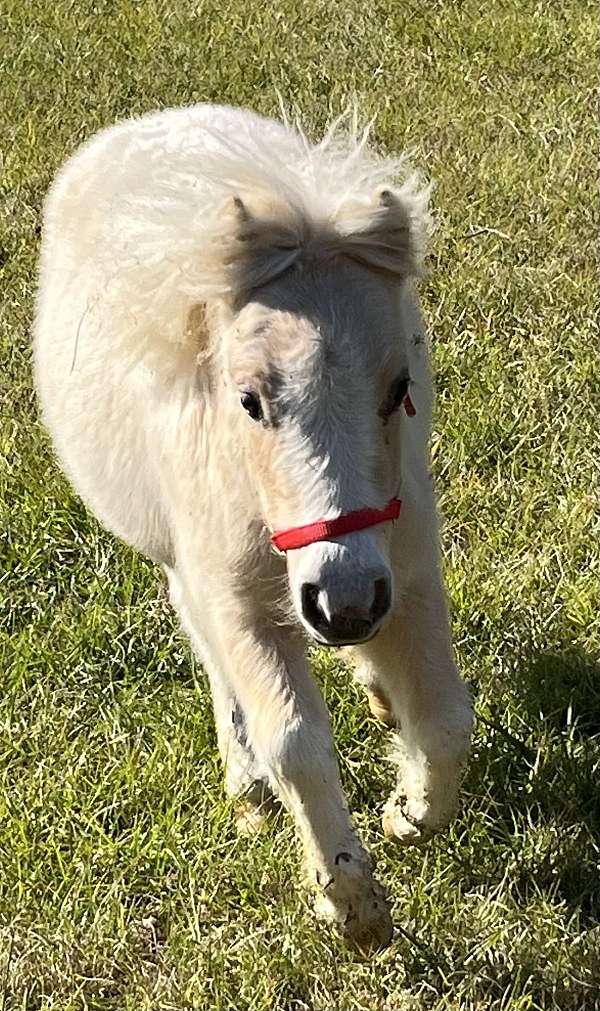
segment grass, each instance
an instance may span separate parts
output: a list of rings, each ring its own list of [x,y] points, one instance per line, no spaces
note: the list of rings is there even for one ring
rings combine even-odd
[[[585,0],[400,3],[395,0],[283,3],[240,2],[4,0],[0,70],[2,134],[1,472],[0,923],[0,1009],[125,1011],[201,1009],[347,1011],[593,1011],[600,1008],[600,681],[596,664],[597,552],[591,494],[598,380],[593,341],[593,6]],[[436,181],[438,231],[422,299],[434,334],[438,397],[433,460],[445,518],[444,549],[457,653],[476,700],[478,723],[460,816],[448,832],[420,850],[400,851],[381,839],[379,813],[392,773],[381,759],[385,739],[346,672],[323,651],[313,661],[332,713],[347,796],[394,899],[395,943],[370,962],[358,961],[314,922],[296,882],[297,847],[287,819],[253,841],[238,839],[222,788],[206,681],[178,631],[153,568],[101,530],[59,475],[37,417],[30,370],[30,332],[42,198],[57,167],[85,136],[120,117],[168,105],[215,99],[276,113],[278,89],[315,132],[355,94],[367,115],[376,114],[375,140],[386,149],[417,148],[417,160]]]

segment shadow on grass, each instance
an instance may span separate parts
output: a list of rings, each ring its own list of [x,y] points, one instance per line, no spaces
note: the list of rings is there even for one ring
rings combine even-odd
[[[568,646],[563,650],[525,656],[514,665],[507,689],[506,706],[487,709],[489,716],[481,715],[465,787],[478,801],[487,787],[488,816],[487,835],[510,851],[514,864],[510,887],[516,899],[524,901],[540,895],[553,902],[561,901],[585,920],[582,926],[596,926],[600,918],[600,877],[598,870],[600,839],[600,791],[597,784],[600,755],[600,678],[597,664],[587,655]],[[489,870],[484,859],[480,868],[465,868],[471,883],[483,885]]]

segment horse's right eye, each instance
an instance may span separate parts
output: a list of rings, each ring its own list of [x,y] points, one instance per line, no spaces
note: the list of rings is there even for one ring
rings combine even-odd
[[[242,390],[240,396],[240,401],[242,406],[246,412],[253,420],[258,421],[262,420],[263,414],[261,403],[258,394],[251,390]]]

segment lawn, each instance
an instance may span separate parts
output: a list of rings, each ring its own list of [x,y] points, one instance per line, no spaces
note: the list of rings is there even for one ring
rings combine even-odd
[[[597,666],[597,537],[594,531],[594,440],[599,391],[593,319],[595,288],[594,106],[595,8],[588,0],[503,0],[486,4],[472,0],[268,3],[251,0],[96,0],[3,0],[0,50],[1,254],[0,673],[0,1011],[235,1009],[239,1011],[593,1011],[600,1008],[600,679]],[[95,129],[131,114],[203,100],[231,102],[276,115],[279,92],[315,136],[355,95],[366,117],[375,115],[374,140],[383,150],[413,149],[415,162],[434,180],[437,229],[422,295],[431,330],[438,395],[432,456],[444,515],[444,554],[458,660],[475,696],[477,727],[459,817],[448,831],[421,849],[401,850],[382,838],[379,815],[393,772],[384,760],[385,736],[335,654],[314,652],[314,668],[330,707],[346,792],[394,902],[395,942],[371,961],[361,961],[314,921],[298,884],[298,848],[286,817],[254,839],[237,838],[230,804],[224,799],[206,679],[174,621],[161,580],[152,566],[100,529],[59,474],[37,414],[31,379],[30,334],[43,197],[59,164]]]

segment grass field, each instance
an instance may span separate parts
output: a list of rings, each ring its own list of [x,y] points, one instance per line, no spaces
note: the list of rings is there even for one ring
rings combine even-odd
[[[597,544],[593,528],[593,449],[598,387],[593,336],[594,265],[593,120],[594,8],[587,0],[405,3],[400,0],[265,2],[3,0],[0,54],[1,181],[1,415],[0,1010],[19,1009],[309,1011],[593,1011],[600,1008],[600,684],[597,663]],[[202,100],[227,101],[275,114],[278,89],[314,134],[356,94],[366,116],[377,114],[374,138],[385,149],[416,148],[416,161],[434,179],[438,228],[422,299],[433,331],[438,394],[433,459],[445,518],[444,548],[457,654],[475,697],[478,722],[460,816],[449,831],[420,850],[403,851],[382,840],[378,813],[391,783],[383,736],[345,670],[327,652],[314,653],[314,665],[330,707],[347,796],[394,901],[395,943],[371,962],[359,961],[315,922],[296,883],[298,854],[290,823],[284,819],[256,840],[237,839],[230,807],[223,797],[207,684],[174,621],[153,567],[101,530],[59,475],[37,417],[30,370],[30,334],[42,200],[56,168],[83,138],[121,116]]]

